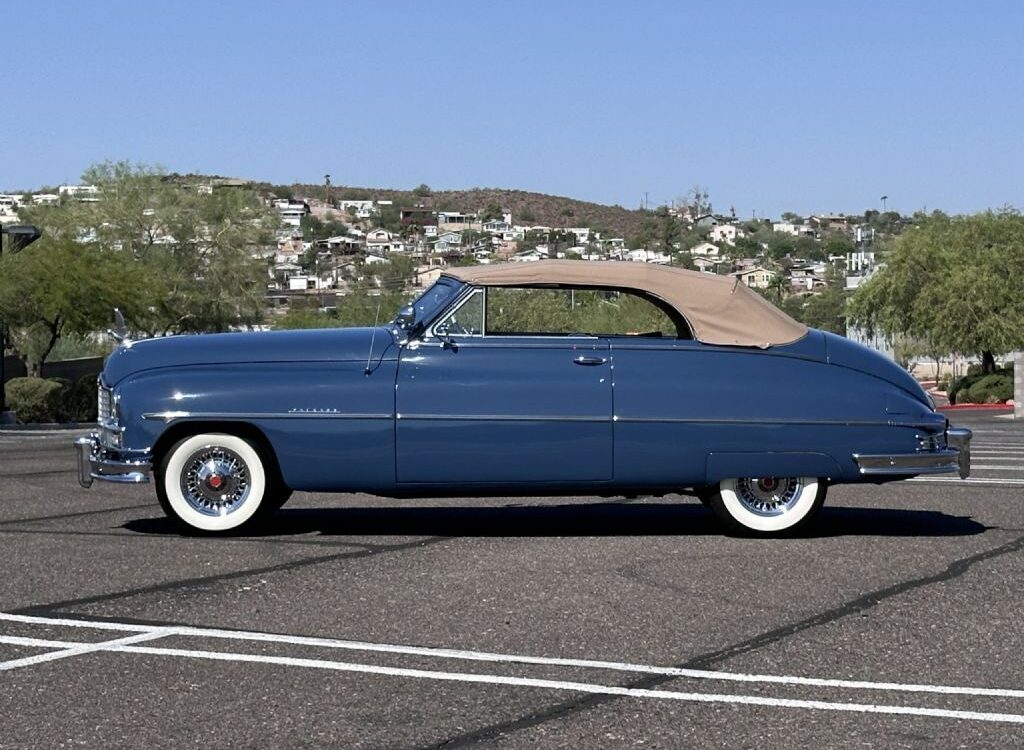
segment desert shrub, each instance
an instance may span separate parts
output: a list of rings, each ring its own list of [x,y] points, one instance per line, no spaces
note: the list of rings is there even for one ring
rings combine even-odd
[[[1002,403],[1013,397],[1013,374],[1001,373],[995,373],[983,377],[971,386],[967,392],[967,400],[972,403]]]
[[[97,418],[97,377],[91,374],[80,377],[67,391],[65,410],[67,420],[75,422],[95,422]]]
[[[1004,368],[990,375],[982,375],[979,370],[954,380],[949,389],[948,394],[951,404],[964,403],[994,403],[998,401],[1005,401],[1012,398],[1013,384],[1013,373],[1012,368]]]
[[[63,421],[66,393],[70,388],[70,382],[64,379],[50,379],[23,377],[10,379],[6,386],[7,403],[9,408],[16,412],[19,421],[23,423],[48,422]]]

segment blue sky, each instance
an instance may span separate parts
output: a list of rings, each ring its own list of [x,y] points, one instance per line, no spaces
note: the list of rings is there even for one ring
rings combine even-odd
[[[60,2],[37,0],[12,4],[4,10],[4,123],[0,149],[0,188],[23,189],[74,181],[91,162],[116,158],[162,165],[174,172],[199,171],[279,182],[319,182],[328,171],[336,184],[409,188],[425,182],[435,188],[510,187],[637,207],[646,191],[651,206],[672,201],[697,183],[707,187],[717,211],[734,206],[742,216],[821,211],[861,212],[887,195],[890,209],[968,212],[1008,204],[1024,207],[1024,5],[1016,2],[582,2],[259,2]]]

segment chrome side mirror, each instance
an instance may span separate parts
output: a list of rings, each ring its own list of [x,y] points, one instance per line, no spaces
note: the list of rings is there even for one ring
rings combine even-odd
[[[416,321],[416,313],[415,308],[411,305],[407,305],[400,309],[396,317],[395,322],[405,331],[411,331]]]

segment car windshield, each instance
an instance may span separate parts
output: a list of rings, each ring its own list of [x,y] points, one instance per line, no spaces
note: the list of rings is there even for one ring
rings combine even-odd
[[[452,279],[442,277],[415,300],[412,305],[415,311],[415,318],[417,322],[427,321],[435,315],[449,303],[463,285],[459,282]]]

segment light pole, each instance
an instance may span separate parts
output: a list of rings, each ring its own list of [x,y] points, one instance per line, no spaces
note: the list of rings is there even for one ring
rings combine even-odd
[[[888,197],[887,195],[883,195],[880,199],[882,203],[883,209],[883,213],[887,212],[886,211],[886,204]]]
[[[7,235],[7,243],[9,252],[13,254],[21,251],[41,236],[40,230],[33,225],[21,224],[13,224],[9,225],[0,225],[0,256],[3,251],[3,235]],[[0,424],[13,421],[12,416],[6,409],[5,366],[6,334],[6,324],[0,319]]]

